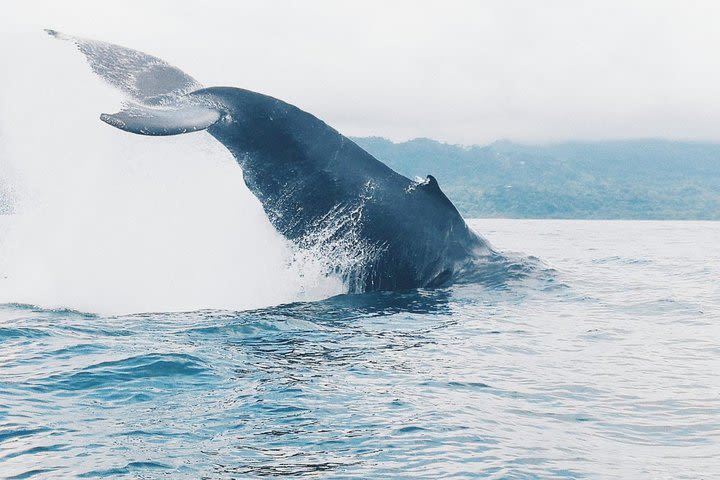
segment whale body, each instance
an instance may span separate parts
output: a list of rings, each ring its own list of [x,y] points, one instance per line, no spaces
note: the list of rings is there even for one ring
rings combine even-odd
[[[326,259],[328,274],[341,275],[350,292],[442,287],[470,276],[482,279],[482,269],[499,263],[502,258],[488,243],[471,229],[431,175],[422,180],[411,180],[394,171],[317,117],[281,100],[245,89],[230,87],[203,88],[197,81],[180,70],[153,56],[112,44],[66,36],[54,31],[48,31],[52,36],[73,42],[86,57],[93,71],[110,84],[130,96],[120,113],[100,115],[101,120],[119,129],[142,135],[172,135],[205,130],[230,151],[242,169],[246,185],[261,203],[272,225],[284,236],[300,248],[310,250]]]

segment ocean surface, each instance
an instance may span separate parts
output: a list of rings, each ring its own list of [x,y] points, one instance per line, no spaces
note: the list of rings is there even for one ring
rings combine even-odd
[[[442,290],[346,296],[245,311],[208,310],[115,316],[13,303],[0,304],[0,478],[154,478],[186,479],[302,477],[325,478],[548,478],[679,479],[720,478],[720,222],[672,222],[474,220],[470,223],[499,249],[535,256],[548,267],[541,274],[512,279],[497,286],[464,285]]]

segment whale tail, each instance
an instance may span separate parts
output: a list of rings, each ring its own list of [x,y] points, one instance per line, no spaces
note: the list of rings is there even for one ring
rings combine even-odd
[[[84,54],[93,72],[109,84],[127,95],[129,100],[125,102],[121,111],[113,114],[101,114],[100,119],[112,126],[133,133],[145,135],[174,135],[206,129],[222,118],[222,111],[188,94],[204,87],[199,82],[181,70],[154,56],[118,45],[66,35],[51,29],[45,29],[46,33],[57,39],[71,42]]]
[[[223,116],[220,111],[210,108],[202,103],[196,103],[188,101],[181,101],[168,108],[157,108],[128,103],[123,110],[114,114],[101,114],[100,119],[104,122],[112,126],[125,131],[137,134],[155,136],[162,136],[182,134],[205,129],[214,124]]]

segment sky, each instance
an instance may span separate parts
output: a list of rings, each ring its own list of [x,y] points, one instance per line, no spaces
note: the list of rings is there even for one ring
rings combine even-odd
[[[597,139],[658,138],[720,141],[720,27],[720,1],[518,1],[242,1],[187,2],[151,0],[114,2],[1,0],[0,5],[0,54],[16,62],[3,61],[5,71],[0,73],[0,90],[9,76],[23,76],[17,60],[25,57],[26,39],[46,28],[120,44],[156,55],[181,68],[207,86],[220,85],[238,86],[275,96],[311,112],[348,136],[378,135],[401,141],[422,136],[457,144],[484,144],[503,139],[534,143]],[[42,45],[51,53],[56,46],[50,40]]]

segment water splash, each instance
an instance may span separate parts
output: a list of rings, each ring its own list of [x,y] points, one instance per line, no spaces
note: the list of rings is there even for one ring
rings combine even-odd
[[[205,308],[241,309],[330,296],[342,291],[341,281],[326,277],[310,256],[299,257],[269,223],[258,201],[246,190],[241,171],[228,151],[203,132],[159,139],[122,134],[98,121],[98,113],[117,107],[122,98],[95,78],[79,54],[39,33],[24,40],[21,54],[10,55],[8,69],[14,74],[0,79],[0,133],[0,184],[13,186],[4,190],[6,197],[11,197],[15,215],[0,217],[0,302],[18,302],[107,313],[186,310]]]

